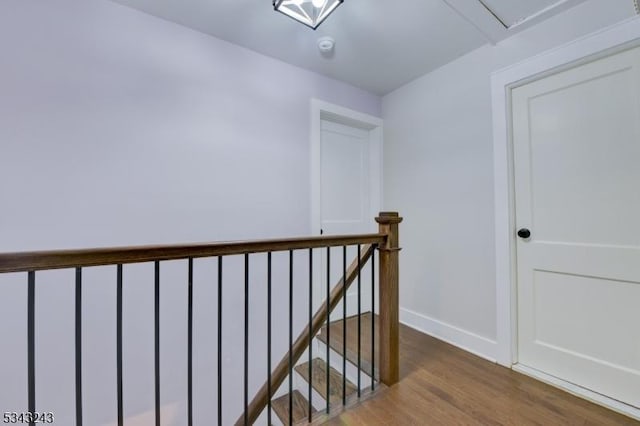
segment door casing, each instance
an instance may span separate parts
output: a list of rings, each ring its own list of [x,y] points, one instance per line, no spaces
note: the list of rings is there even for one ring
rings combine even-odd
[[[310,177],[311,187],[310,194],[311,216],[310,220],[311,228],[311,235],[320,235],[321,213],[321,151],[321,121],[324,120],[364,129],[369,131],[370,162],[369,166],[371,186],[370,199],[371,210],[370,215],[372,233],[377,229],[374,219],[382,208],[382,161],[383,139],[383,119],[316,99],[311,99],[310,118],[311,127],[310,134]]]

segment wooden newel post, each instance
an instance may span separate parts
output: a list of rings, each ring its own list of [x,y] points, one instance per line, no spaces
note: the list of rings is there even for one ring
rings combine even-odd
[[[400,249],[398,228],[403,219],[397,212],[381,212],[375,221],[379,224],[379,233],[387,235],[386,245],[379,247],[379,327],[380,343],[379,347],[380,377],[381,382],[389,386],[399,382],[399,253]]]

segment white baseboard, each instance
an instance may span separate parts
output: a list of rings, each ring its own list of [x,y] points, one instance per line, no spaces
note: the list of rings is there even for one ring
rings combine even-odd
[[[609,409],[637,420],[640,420],[640,409],[623,403],[603,395],[547,374],[533,368],[525,366],[521,364],[515,364],[512,368],[513,370],[526,375],[555,387],[563,390],[569,393]]]
[[[471,332],[415,312],[404,308],[400,308],[400,322],[410,327],[460,348],[492,362],[496,362],[498,349],[497,342]]]

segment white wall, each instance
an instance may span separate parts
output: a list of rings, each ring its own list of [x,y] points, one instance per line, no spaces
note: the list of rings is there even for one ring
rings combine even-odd
[[[591,0],[494,46],[486,45],[406,85],[383,98],[383,116],[385,120],[385,205],[399,210],[405,218],[402,226],[401,319],[405,322],[491,359],[496,359],[496,279],[495,268],[492,121],[490,76],[492,72],[632,16],[634,12],[632,1]]]
[[[307,234],[309,230],[308,176],[309,124],[309,98],[315,97],[380,116],[379,97],[187,29],[106,1],[38,0],[4,0],[0,17],[0,138],[2,149],[0,168],[3,198],[17,201],[4,204],[0,218],[0,250],[94,246],[110,244],[213,240],[271,235]]]
[[[380,98],[350,86],[104,0],[4,0],[0,12],[0,252],[24,250],[257,238],[309,234],[309,116],[311,96],[380,117]],[[69,272],[38,274],[37,296],[38,410],[55,410],[59,424],[73,424],[73,275]],[[115,270],[107,268],[87,271],[84,297],[86,424],[101,424],[115,418]],[[152,378],[152,266],[125,267],[125,413],[130,417],[153,407]],[[3,276],[0,288],[0,340],[3,344],[0,366],[0,412],[26,410],[26,311],[25,274]],[[186,264],[163,265],[163,404],[176,404],[180,419],[167,424],[182,424],[184,419],[186,323]],[[215,263],[202,261],[196,265],[196,343],[201,341],[196,362],[197,416],[205,425],[215,413]],[[231,259],[226,267],[225,336],[226,406],[228,423],[241,413],[241,390],[242,288],[241,262]],[[264,306],[264,259],[253,260],[252,326],[259,327],[253,334],[251,372],[264,371]],[[279,332],[273,359],[277,359],[287,334]],[[280,294],[287,287],[285,274],[273,282]],[[283,305],[273,308],[278,321],[286,319],[287,311]],[[251,391],[263,383],[264,376],[252,374]],[[277,270],[281,273],[287,260],[283,257]],[[297,319],[304,319],[307,311],[295,313]]]

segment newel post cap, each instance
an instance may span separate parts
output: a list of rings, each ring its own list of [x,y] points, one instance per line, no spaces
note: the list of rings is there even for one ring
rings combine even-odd
[[[399,216],[399,212],[380,212],[378,217],[375,218],[376,222],[380,224],[398,224],[402,222],[403,218]]]

